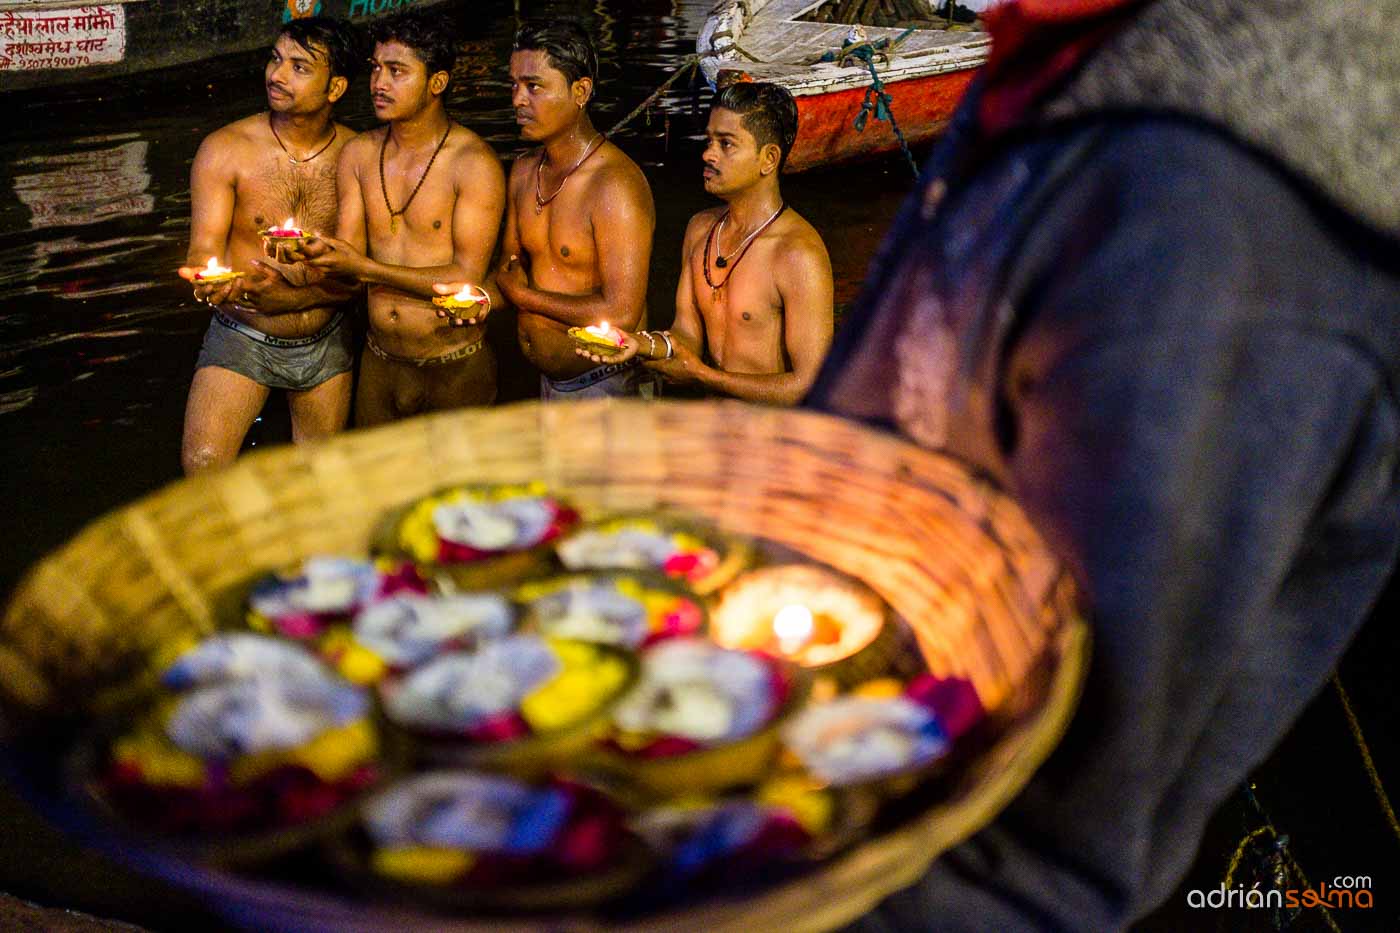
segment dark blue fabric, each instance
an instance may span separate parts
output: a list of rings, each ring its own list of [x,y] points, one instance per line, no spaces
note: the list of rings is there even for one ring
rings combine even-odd
[[[941,859],[922,883],[892,898],[858,926],[863,930],[1119,930],[1166,898],[1190,865],[1208,817],[1276,743],[1317,691],[1368,614],[1396,563],[1400,532],[1396,385],[1400,367],[1400,249],[1316,200],[1262,154],[1247,151],[1216,130],[1184,121],[1147,118],[1066,126],[1052,136],[1012,145],[962,170],[957,137],[940,153],[885,246],[850,326],[843,330],[808,404],[879,424],[908,427],[919,414],[899,380],[927,332],[908,323],[939,319],[955,337],[956,352],[929,370],[946,377],[945,447],[996,477],[1010,490],[1083,585],[1091,604],[1096,649],[1084,698],[1068,736],[1021,796],[987,830]],[[926,194],[942,178],[949,191],[940,204]]]

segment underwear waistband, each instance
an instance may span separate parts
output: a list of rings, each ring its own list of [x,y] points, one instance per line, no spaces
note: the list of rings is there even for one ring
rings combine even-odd
[[[316,334],[300,338],[282,338],[267,334],[228,316],[216,309],[214,313],[214,320],[221,325],[268,346],[280,348],[292,348],[308,346],[319,342],[332,333],[342,325],[344,317],[343,312],[337,312],[331,320]]]
[[[366,343],[369,350],[381,359],[390,362],[420,367],[438,366],[458,361],[473,356],[483,347],[485,339],[483,335],[475,342],[436,357],[422,358],[405,357],[385,351],[375,340],[371,332],[366,337]]]

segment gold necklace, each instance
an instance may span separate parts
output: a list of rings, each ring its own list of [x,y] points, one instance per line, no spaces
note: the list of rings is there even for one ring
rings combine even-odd
[[[547,151],[543,153],[537,165],[535,183],[535,214],[540,214],[547,205],[559,195],[566,181],[600,146],[594,148],[594,144],[603,139],[603,134],[599,132],[589,143],[582,157],[571,167],[565,172],[554,192],[546,198],[541,194],[541,174],[544,163],[547,157]]]

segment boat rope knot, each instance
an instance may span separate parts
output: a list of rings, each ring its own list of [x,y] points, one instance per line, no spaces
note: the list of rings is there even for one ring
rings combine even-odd
[[[892,39],[885,37],[871,41],[862,41],[863,37],[853,37],[856,41],[847,41],[839,51],[828,51],[821,57],[821,61],[834,62],[842,66],[864,64],[871,76],[871,84],[866,90],[862,104],[853,124],[856,132],[863,132],[873,114],[875,120],[889,123],[916,181],[919,177],[919,169],[891,108],[893,101],[877,71],[876,64],[877,57],[887,62],[891,51],[913,32],[912,27]]]

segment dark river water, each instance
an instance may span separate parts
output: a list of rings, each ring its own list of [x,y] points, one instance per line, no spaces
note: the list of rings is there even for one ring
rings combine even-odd
[[[260,51],[152,75],[0,98],[0,485],[4,490],[5,542],[0,558],[0,594],[8,592],[25,568],[98,515],[178,477],[183,407],[208,314],[174,273],[183,262],[189,233],[189,164],[206,133],[265,107]],[[209,920],[192,901],[77,851],[0,789],[0,890],[174,930]],[[587,3],[524,2],[527,15],[571,14],[588,20],[599,43],[602,72],[593,121],[605,130],[648,96],[694,51],[694,38],[714,0],[591,0]],[[638,118],[614,138],[644,169],[653,187],[658,217],[649,295],[654,325],[671,320],[682,233],[690,214],[712,203],[701,189],[699,151],[708,92],[682,80],[646,118]],[[838,306],[852,301],[874,249],[912,182],[899,157],[785,179],[785,196],[823,234],[833,259]],[[462,51],[449,95],[450,114],[486,138],[506,160],[522,151],[508,98],[507,66],[515,9],[508,0],[443,4],[460,29]],[[501,315],[491,336],[501,355],[502,400],[532,397],[538,384],[513,345],[512,318]],[[249,444],[283,443],[290,438],[283,398],[275,392]],[[363,76],[338,107],[338,118],[357,130],[375,125]]]

